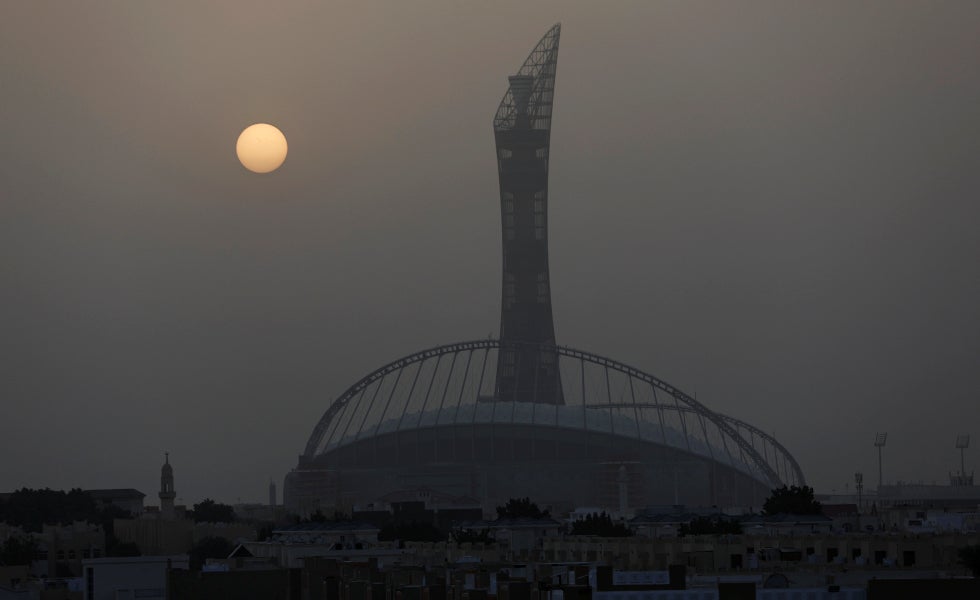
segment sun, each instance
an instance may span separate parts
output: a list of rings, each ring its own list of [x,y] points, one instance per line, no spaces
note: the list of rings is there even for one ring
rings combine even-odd
[[[244,168],[256,173],[269,173],[279,168],[283,163],[286,157],[288,149],[286,138],[280,130],[272,125],[264,123],[256,123],[244,129],[238,138],[236,148],[237,155]]]

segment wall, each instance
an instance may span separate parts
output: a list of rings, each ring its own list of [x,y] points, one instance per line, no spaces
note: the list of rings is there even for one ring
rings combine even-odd
[[[167,567],[188,569],[188,558],[185,554],[175,556],[146,556],[142,557],[94,559],[83,561],[84,581],[84,600],[122,600],[132,598],[140,598],[146,600],[166,600]]]

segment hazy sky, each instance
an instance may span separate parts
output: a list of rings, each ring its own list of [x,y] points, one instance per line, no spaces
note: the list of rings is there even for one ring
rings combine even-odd
[[[966,431],[980,447],[980,3],[976,2],[356,2],[227,2],[4,2],[0,21],[0,491],[26,486],[137,487],[155,504],[164,450],[172,453],[178,497],[189,503],[208,496],[227,502],[263,500],[270,476],[280,485],[324,410],[349,384],[389,361],[425,347],[497,333],[500,301],[500,216],[491,121],[508,79],[553,22],[562,21],[550,174],[550,260],[558,342],[613,357],[694,393],[706,405],[774,432],[795,455],[817,491],[843,490],[859,469],[876,485],[875,431],[888,431],[884,478],[943,482],[959,461],[953,438]],[[234,156],[235,139],[244,126],[261,121],[277,124],[289,139],[289,158],[279,171],[262,177],[245,171]],[[968,469],[977,464],[977,447],[968,450]]]

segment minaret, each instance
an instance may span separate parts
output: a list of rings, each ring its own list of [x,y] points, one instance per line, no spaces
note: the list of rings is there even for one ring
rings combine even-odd
[[[161,469],[161,488],[158,495],[160,500],[160,508],[161,516],[166,519],[175,519],[175,514],[174,501],[176,494],[174,487],[174,482],[173,469],[169,462],[169,452],[165,452],[165,463]]]
[[[557,404],[564,404],[559,374],[551,303],[547,232],[548,179],[551,121],[560,26],[556,25],[547,32],[515,75],[509,77],[509,87],[494,118],[494,125],[501,206],[503,245],[503,276],[500,338],[501,348],[497,368],[495,396],[497,400]]]

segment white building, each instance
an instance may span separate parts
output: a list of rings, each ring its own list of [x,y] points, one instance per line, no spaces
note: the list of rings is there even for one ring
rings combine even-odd
[[[117,557],[82,560],[84,579],[84,600],[129,600],[138,598],[149,600],[166,600],[167,572],[168,568],[189,569],[189,559],[187,555],[169,556]]]

